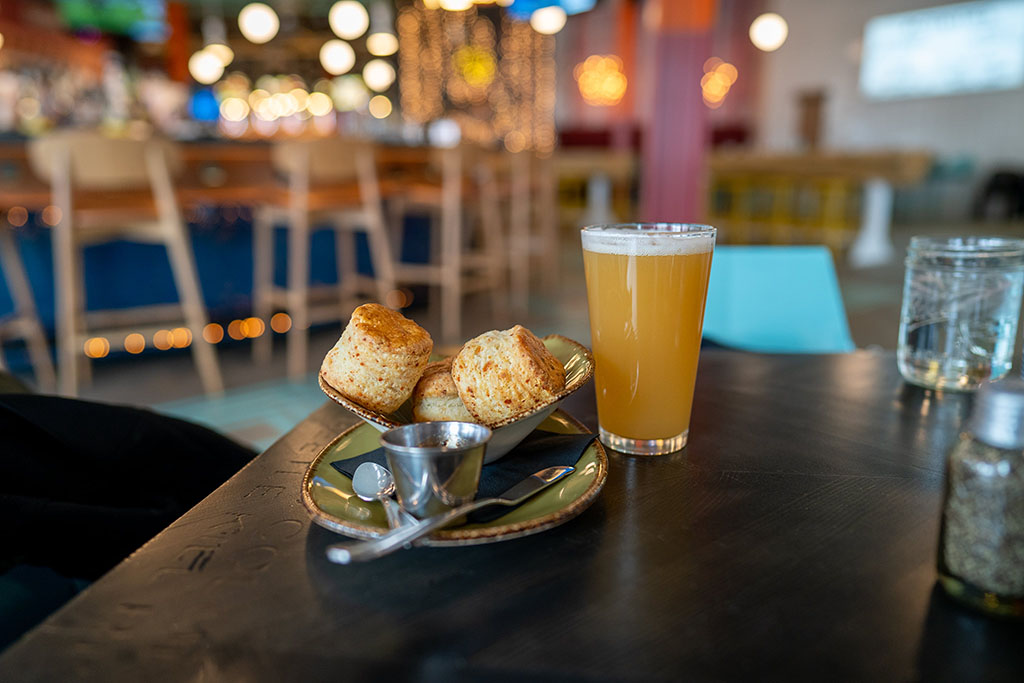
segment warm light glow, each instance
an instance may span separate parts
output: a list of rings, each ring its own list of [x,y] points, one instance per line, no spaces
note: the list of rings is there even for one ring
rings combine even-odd
[[[390,99],[383,95],[377,95],[370,100],[368,106],[370,114],[375,118],[381,119],[387,118],[392,112],[393,108]]]
[[[244,37],[252,43],[261,44],[268,42],[276,36],[280,27],[280,21],[275,11],[269,6],[263,3],[251,3],[241,10],[238,17],[239,28]]]
[[[406,308],[411,302],[407,298],[404,290],[390,290],[385,297],[385,303],[389,308],[396,309]]]
[[[7,215],[7,220],[10,225],[14,227],[21,227],[28,221],[28,211],[24,207],[18,206],[14,206],[9,209]]]
[[[228,334],[232,339],[239,340],[246,338],[247,334],[247,326],[243,320],[234,320],[229,323],[227,330]]]
[[[455,51],[453,58],[456,67],[468,85],[477,88],[484,88],[493,82],[497,72],[497,63],[493,53],[480,47],[470,46],[464,46]]]
[[[202,84],[211,84],[217,81],[222,75],[224,70],[224,66],[216,55],[204,49],[196,52],[190,58],[188,62],[188,68],[190,73],[195,80]]]
[[[364,67],[362,73],[363,79],[367,87],[377,92],[382,92],[387,90],[393,83],[396,77],[396,73],[394,67],[386,61],[379,59],[375,59],[368,62]]]
[[[729,90],[738,77],[738,71],[735,66],[716,57],[712,57],[704,63],[705,73],[701,79],[700,83],[702,90],[703,101],[709,108],[716,109],[722,105]]]
[[[788,35],[788,24],[781,16],[775,13],[766,13],[757,17],[752,23],[749,30],[749,35],[752,42],[758,49],[768,52],[775,51],[783,45]]]
[[[365,33],[369,25],[369,17],[364,5],[354,0],[343,0],[334,4],[329,11],[328,18],[331,29],[339,38],[350,40],[356,39]]]
[[[272,330],[277,333],[285,333],[291,329],[292,322],[290,317],[287,313],[281,312],[277,312],[271,318],[270,325]]]
[[[334,80],[333,87],[333,99],[336,107],[341,111],[353,111],[366,105],[369,99],[368,89],[359,75],[346,75]]]
[[[424,8],[428,10],[435,10],[440,8],[440,0],[422,0]]]
[[[469,9],[473,4],[473,0],[439,0],[439,5],[441,9],[452,11],[464,11]]]
[[[228,97],[223,100],[220,105],[220,114],[226,121],[236,122],[245,120],[249,114],[250,110],[250,106],[244,99],[237,97]]]
[[[723,63],[717,67],[716,72],[727,80],[731,86],[736,80],[738,76],[738,71],[736,67],[729,63]]]
[[[171,343],[174,348],[187,348],[192,342],[193,337],[191,332],[189,329],[182,327],[173,329],[170,333],[170,339]]]
[[[126,351],[132,354],[139,354],[145,349],[146,343],[145,338],[142,334],[136,333],[131,333],[125,337],[123,345]]]
[[[319,52],[320,63],[327,72],[336,76],[350,71],[355,64],[356,58],[353,48],[343,40],[333,39],[324,43]]]
[[[537,9],[531,15],[530,20],[530,24],[533,29],[539,33],[547,35],[552,35],[558,33],[564,26],[567,19],[567,15],[564,9],[558,6],[550,6]]]
[[[4,37],[2,33],[0,33],[0,49],[2,49],[4,42]]]
[[[206,342],[213,344],[218,343],[223,340],[224,332],[222,326],[216,323],[208,323],[203,330],[203,337]]]
[[[221,43],[211,43],[204,48],[204,51],[214,55],[220,62],[222,66],[226,68],[234,60],[234,52],[228,45]]]
[[[103,337],[95,337],[87,340],[84,345],[84,350],[87,357],[95,359],[102,358],[108,355],[110,348],[109,341]]]
[[[575,67],[573,73],[578,85],[581,95],[587,103],[593,106],[612,106],[620,102],[627,89],[627,79],[622,71],[623,65],[621,59],[614,55],[592,55]]]
[[[307,111],[314,116],[325,116],[331,113],[333,109],[333,102],[329,96],[321,92],[315,92],[309,95],[306,105]]]
[[[168,330],[162,329],[153,334],[153,345],[160,350],[167,350],[171,348],[173,344],[173,338],[171,332]]]
[[[46,225],[53,227],[60,223],[62,216],[61,209],[54,205],[48,205],[41,211],[41,218]]]
[[[256,338],[260,336],[265,332],[266,326],[262,319],[255,317],[251,317],[244,320],[248,338]]]
[[[397,37],[393,34],[385,32],[371,34],[366,41],[367,50],[373,55],[382,57],[391,55],[398,51],[399,45]]]

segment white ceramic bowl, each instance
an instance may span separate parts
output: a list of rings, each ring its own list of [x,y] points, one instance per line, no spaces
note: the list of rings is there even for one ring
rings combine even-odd
[[[566,377],[565,388],[548,403],[530,412],[513,416],[491,427],[493,433],[485,455],[485,464],[496,461],[510,451],[529,434],[546,418],[557,409],[562,400],[583,386],[593,376],[594,364],[593,357],[589,349],[575,341],[559,335],[550,335],[541,339],[547,348],[564,365]],[[396,412],[386,414],[370,410],[342,395],[320,375],[319,380],[320,387],[328,397],[346,408],[382,432],[412,422],[411,401],[407,400]]]

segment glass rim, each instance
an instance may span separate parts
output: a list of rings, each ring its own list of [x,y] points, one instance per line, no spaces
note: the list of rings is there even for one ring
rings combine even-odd
[[[989,255],[997,256],[1018,255],[1024,256],[1024,239],[1015,237],[991,235],[980,235],[976,236],[954,236],[950,237],[930,236],[911,236],[908,250],[933,254],[968,255],[982,257]]]
[[[711,225],[695,223],[655,222],[621,223],[597,224],[581,227],[580,233],[601,233],[625,236],[630,235],[640,235],[656,237],[702,236],[713,235],[717,234],[717,228]]]

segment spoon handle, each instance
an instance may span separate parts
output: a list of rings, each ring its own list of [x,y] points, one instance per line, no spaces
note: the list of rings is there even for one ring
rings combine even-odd
[[[433,531],[443,527],[473,511],[490,505],[499,504],[509,505],[514,502],[498,498],[489,498],[476,501],[456,508],[448,512],[390,532],[386,536],[370,541],[347,544],[335,544],[327,547],[327,556],[330,561],[340,564],[347,564],[375,559],[395,551],[407,544],[429,534]]]

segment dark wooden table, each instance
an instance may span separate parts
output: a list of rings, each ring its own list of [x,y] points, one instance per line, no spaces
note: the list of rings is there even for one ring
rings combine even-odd
[[[318,450],[353,419],[337,406],[325,405],[221,488],[0,657],[0,680],[356,680],[374,675],[435,681],[553,679],[1024,680],[1024,629],[962,610],[934,591],[934,563],[944,455],[969,407],[970,396],[932,394],[901,383],[891,354],[863,352],[839,356],[775,356],[706,352],[701,361],[690,446],[680,455],[646,459],[612,454],[610,477],[598,501],[580,517],[541,535],[492,545],[405,551],[360,567],[334,566],[324,560],[324,547],[338,538],[311,524],[299,500],[299,478]],[[587,424],[595,425],[592,390],[587,388],[565,406]]]

